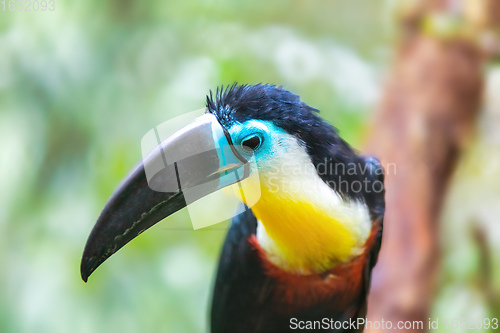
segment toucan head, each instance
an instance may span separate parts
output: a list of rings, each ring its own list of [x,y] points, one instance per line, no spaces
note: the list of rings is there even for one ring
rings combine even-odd
[[[356,191],[348,186],[340,186],[343,179],[350,182],[360,179],[364,176],[359,172],[350,173],[333,170],[318,171],[321,165],[371,165],[366,160],[356,154],[338,135],[336,129],[320,118],[315,109],[302,102],[299,97],[278,86],[258,84],[254,85],[232,85],[207,96],[206,114],[164,140],[135,167],[112,195],[98,219],[87,241],[81,264],[81,275],[85,282],[98,266],[127,243],[144,231],[170,215],[196,200],[230,185],[246,181],[254,172],[259,174],[259,186],[263,186],[263,192],[295,202],[304,201],[313,202],[303,195],[304,189],[292,189],[293,177],[303,183],[323,200],[325,196],[321,191],[329,191],[340,201],[356,205],[352,219],[365,220],[368,213],[372,213],[371,197],[362,191]],[[269,206],[256,209],[264,217],[268,215]],[[360,232],[354,238],[366,239],[366,232]],[[294,235],[287,235],[282,242],[293,241]],[[327,185],[326,190],[321,185],[309,186],[316,181]],[[347,214],[343,209],[338,211],[339,218]],[[324,215],[331,213],[327,204],[324,208]],[[300,198],[290,198],[300,191]],[[314,179],[306,179],[312,171]],[[268,231],[273,234],[274,227],[270,226]],[[354,240],[350,246],[355,247]]]

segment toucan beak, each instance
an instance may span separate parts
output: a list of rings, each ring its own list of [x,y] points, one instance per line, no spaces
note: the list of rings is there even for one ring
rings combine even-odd
[[[141,233],[175,212],[195,201],[217,190],[235,183],[249,176],[249,165],[247,160],[241,156],[232,144],[229,134],[213,115],[205,114],[161,142],[157,128],[151,131],[145,136],[159,141],[158,146],[141,161],[129,174],[111,196],[100,215],[86,243],[81,263],[81,276],[85,282],[95,269],[118,250]]]

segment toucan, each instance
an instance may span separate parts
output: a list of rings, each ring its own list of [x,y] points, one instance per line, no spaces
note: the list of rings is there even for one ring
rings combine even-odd
[[[81,263],[81,276],[85,282],[95,269],[123,246],[144,231],[175,212],[210,194],[243,184],[234,191],[243,209],[233,218],[222,249],[212,297],[210,328],[212,333],[285,332],[313,329],[319,332],[362,332],[371,277],[381,247],[383,219],[385,209],[384,169],[376,158],[359,154],[339,136],[337,129],[321,118],[318,110],[301,101],[300,97],[279,86],[268,84],[244,85],[234,84],[208,94],[205,114],[160,142],[130,173],[109,199],[88,238]]]

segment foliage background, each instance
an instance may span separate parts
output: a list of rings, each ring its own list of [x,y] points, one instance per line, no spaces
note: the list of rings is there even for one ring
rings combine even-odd
[[[195,1],[90,1],[71,2],[57,0],[54,12],[0,11],[0,268],[0,332],[206,332],[211,285],[225,231],[221,228],[172,230],[167,224],[189,225],[186,212],[179,212],[142,235],[109,260],[84,284],[79,277],[79,262],[86,239],[106,200],[120,181],[141,157],[140,140],[149,129],[176,115],[203,107],[206,93],[222,84],[267,82],[282,85],[298,94],[309,104],[321,110],[323,116],[338,128],[345,139],[357,148],[361,148],[393,52],[396,33],[391,17],[391,1],[346,0],[242,1],[203,0]],[[458,313],[491,314],[480,288],[476,288],[481,256],[470,239],[466,222],[460,230],[451,222],[444,226],[443,247],[448,255],[434,313],[450,317]],[[492,211],[494,198],[499,198],[499,163],[478,162],[478,158],[498,157],[498,141],[484,143],[484,138],[478,137],[452,191],[444,219],[450,221],[479,214],[484,221],[494,221],[499,212]],[[476,196],[477,205],[460,205],[470,199],[470,184],[474,193],[487,193],[487,200]],[[486,223],[492,242],[500,240],[499,230],[495,223]],[[494,280],[499,282],[498,256],[494,256],[495,267]],[[490,165],[489,174],[483,175],[482,163]],[[500,88],[498,73],[492,80]]]

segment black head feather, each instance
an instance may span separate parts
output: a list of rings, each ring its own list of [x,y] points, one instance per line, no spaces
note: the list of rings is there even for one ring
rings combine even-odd
[[[353,182],[376,181],[373,167],[368,166],[364,158],[360,156],[339,136],[336,128],[326,122],[318,115],[319,111],[301,101],[300,97],[278,86],[265,84],[249,85],[234,85],[218,88],[214,96],[211,91],[207,99],[207,110],[216,116],[223,126],[229,127],[235,122],[242,123],[250,119],[271,121],[277,126],[298,138],[305,146],[309,155],[321,178],[335,190],[345,199],[355,199],[367,201],[371,201],[364,189],[358,191],[358,186],[352,186]]]

